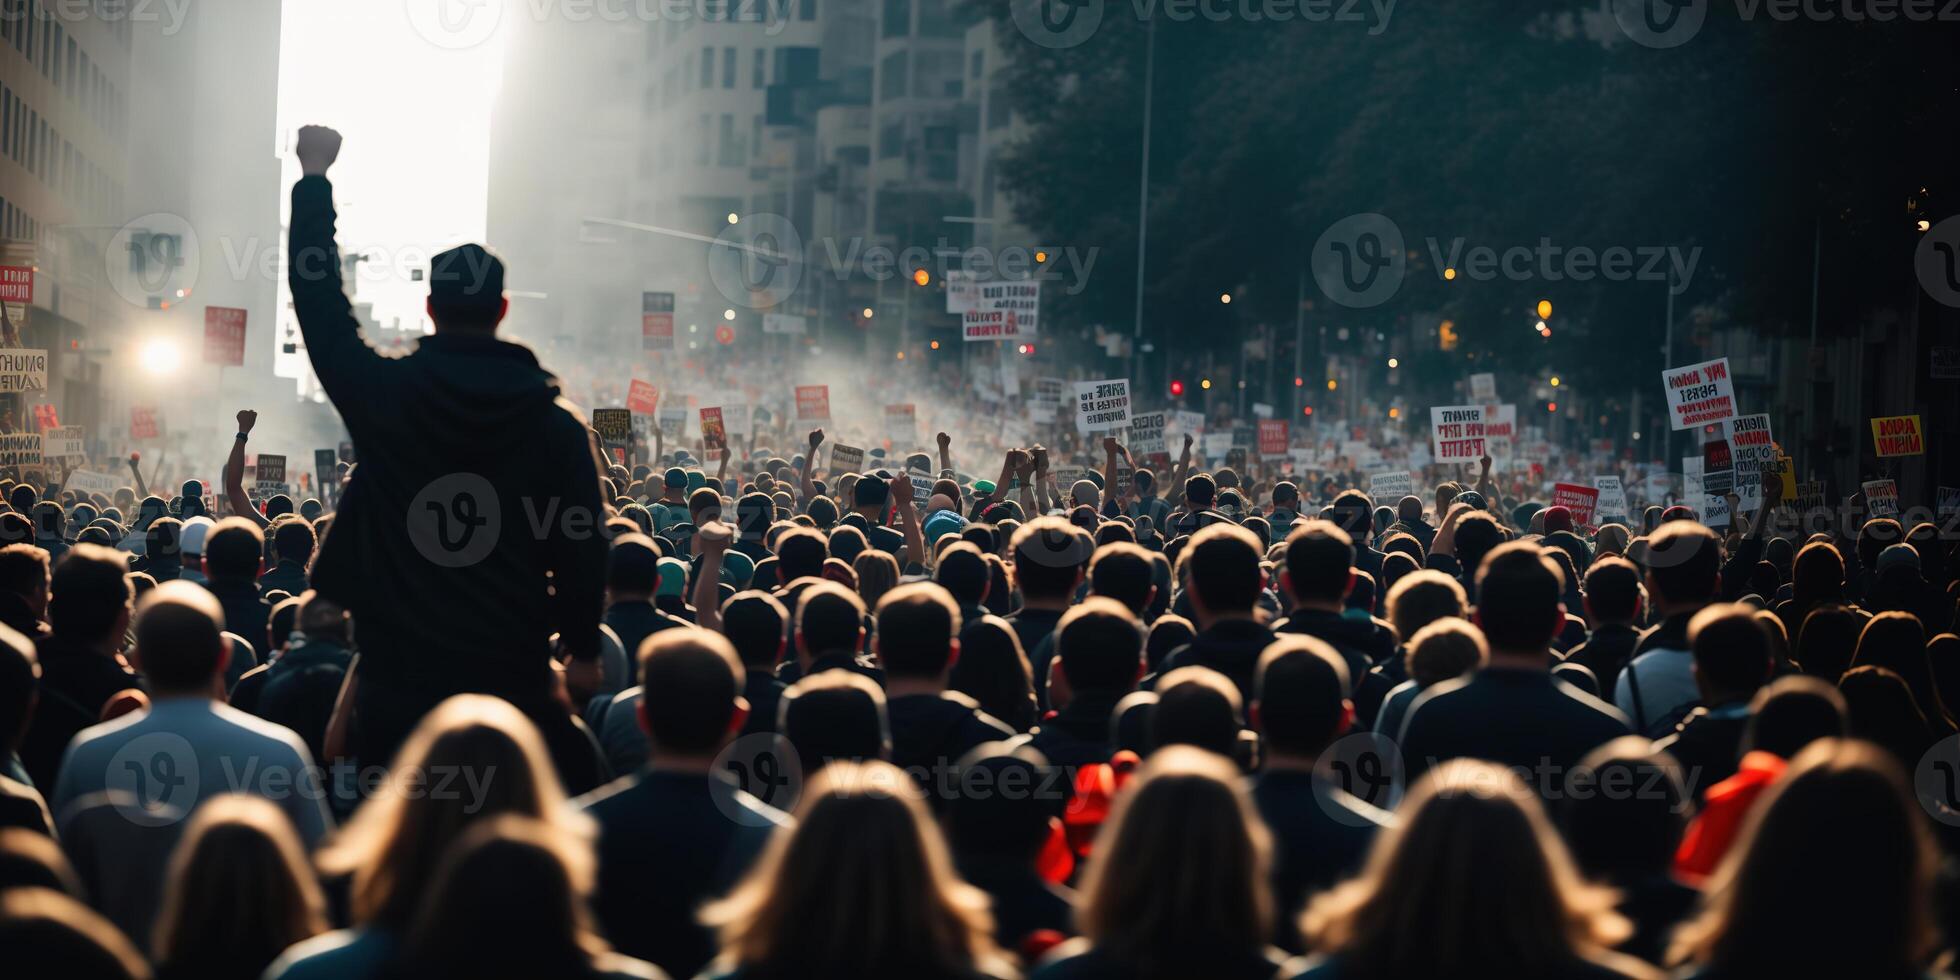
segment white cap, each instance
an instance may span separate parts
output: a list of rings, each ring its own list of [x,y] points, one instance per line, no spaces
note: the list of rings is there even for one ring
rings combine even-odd
[[[185,522],[180,538],[180,549],[183,553],[202,556],[204,540],[216,523],[208,516],[196,516]]]

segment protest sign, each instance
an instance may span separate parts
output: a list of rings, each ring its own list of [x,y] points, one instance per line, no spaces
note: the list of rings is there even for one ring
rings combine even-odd
[[[131,421],[129,433],[130,438],[136,440],[156,439],[160,437],[161,426],[158,411],[155,406],[140,405],[131,407]]]
[[[33,301],[34,269],[28,266],[0,266],[0,302],[15,304],[31,305]]]
[[[930,499],[935,479],[931,473],[919,469],[913,468],[907,470],[907,476],[912,486],[914,503],[922,508]]]
[[[725,429],[730,436],[746,436],[751,432],[753,411],[750,403],[744,402],[728,402],[721,405]]]
[[[1451,406],[1431,408],[1431,440],[1434,459],[1439,463],[1471,461],[1479,460],[1485,453],[1484,408],[1480,406]]]
[[[1703,444],[1703,453],[1701,479],[1704,493],[1711,496],[1722,496],[1732,492],[1735,484],[1735,473],[1731,449],[1726,439],[1715,439]]]
[[[662,439],[679,441],[684,438],[684,428],[687,415],[686,407],[675,405],[659,409],[656,415],[657,423]]]
[[[918,433],[915,403],[886,405],[884,410],[885,424],[885,432],[895,445],[912,445],[918,442]]]
[[[1166,438],[1167,412],[1143,413],[1133,416],[1130,422],[1127,444],[1130,451],[1134,456],[1145,456],[1167,452]]]
[[[1202,447],[1205,457],[1213,459],[1221,458],[1233,448],[1233,433],[1229,432],[1207,433],[1202,437]]]
[[[1879,516],[1896,517],[1898,510],[1898,494],[1895,481],[1890,479],[1863,482],[1862,487],[1870,514],[1875,517]]]
[[[808,385],[795,387],[796,417],[799,421],[828,421],[831,417],[827,385]]]
[[[1930,377],[1937,380],[1960,380],[1960,347],[1950,346],[1935,346],[1930,349]]]
[[[1412,493],[1412,482],[1410,472],[1406,470],[1371,472],[1369,479],[1369,493],[1374,499],[1377,506],[1396,506],[1391,501],[1396,502]]]
[[[1703,504],[1699,511],[1700,523],[1711,528],[1727,528],[1733,519],[1725,496],[1705,494],[1702,498]]]
[[[1594,486],[1598,493],[1596,501],[1596,515],[1599,523],[1605,523],[1616,520],[1623,520],[1628,517],[1628,505],[1621,476],[1597,476],[1594,480]]]
[[[1792,498],[1792,504],[1799,512],[1805,512],[1826,507],[1824,481],[1806,481],[1797,483],[1795,492]]]
[[[37,433],[13,432],[0,434],[0,466],[38,466],[44,462],[42,434]]]
[[[1289,441],[1289,422],[1285,420],[1258,420],[1257,425],[1257,434],[1258,450],[1262,458],[1270,459],[1283,457],[1287,454]]]
[[[630,382],[627,400],[628,410],[634,413],[651,415],[657,411],[660,391],[649,382],[639,379],[634,379]]]
[[[763,333],[768,334],[801,335],[806,333],[807,321],[803,315],[780,313],[765,313],[763,317]]]
[[[286,492],[287,469],[285,456],[260,453],[255,457],[255,483],[256,495],[260,500]]]
[[[1736,414],[1733,383],[1727,357],[1712,361],[1666,370],[1663,377],[1672,428],[1677,431],[1733,418]]]
[[[830,457],[830,469],[833,481],[836,475],[848,472],[858,472],[863,469],[865,454],[864,449],[837,443],[832,449]]]
[[[1679,500],[1682,504],[1690,507],[1705,494],[1703,482],[1703,457],[1698,456],[1686,457],[1681,459],[1683,479],[1682,490]]]
[[[33,405],[32,413],[38,427],[43,430],[60,427],[58,412],[54,405],[46,403]]]
[[[721,408],[717,407],[704,407],[699,409],[700,428],[705,453],[725,452],[727,447],[727,436],[723,421]]]
[[[1763,474],[1773,469],[1776,456],[1769,416],[1764,414],[1735,417],[1727,422],[1728,436],[1735,473],[1734,478],[1737,494],[1745,510],[1753,511],[1760,506]]]
[[[1257,419],[1272,419],[1274,415],[1274,407],[1269,404],[1255,402],[1252,406],[1253,415]]]
[[[1178,410],[1172,413],[1172,419],[1179,434],[1192,436],[1195,440],[1206,433],[1206,416],[1201,412],[1182,410]]]
[[[1507,459],[1512,456],[1515,437],[1517,433],[1515,404],[1485,405],[1486,413],[1484,427],[1487,453],[1495,459]]]
[[[626,452],[630,450],[632,435],[632,412],[626,408],[604,408],[594,410],[592,414],[592,426],[599,434],[609,462],[622,461]]]
[[[1936,489],[1936,513],[1941,516],[1951,516],[1960,515],[1960,488],[1941,486]]]
[[[972,273],[959,270],[953,270],[948,272],[945,278],[946,304],[945,312],[956,315],[963,314],[976,307],[980,299],[980,283]]]
[[[1919,415],[1876,417],[1870,420],[1876,455],[1882,458],[1924,454],[1923,432]]]
[[[1479,402],[1490,403],[1496,401],[1496,379],[1494,373],[1475,373],[1469,377],[1471,399]]]
[[[338,456],[335,449],[326,448],[315,450],[315,475],[316,483],[323,493],[337,485],[337,470]]]
[[[1017,340],[1031,338],[1037,335],[1040,284],[1038,280],[978,283],[978,298],[961,314],[965,341],[1000,340]]]
[[[665,351],[673,349],[675,344],[674,325],[674,294],[670,292],[642,292],[642,329],[643,351]]]
[[[1120,430],[1127,429],[1130,417],[1129,379],[1105,379],[1076,384],[1079,427],[1089,431]]]
[[[1570,511],[1575,525],[1593,525],[1600,493],[1597,488],[1565,483],[1556,483],[1551,494],[1551,507],[1564,506]]]
[[[45,391],[47,387],[48,355],[45,349],[12,348],[0,350],[0,393],[13,393],[27,391]]]
[[[109,474],[84,470],[77,470],[69,474],[63,489],[89,494],[102,494],[106,496],[112,496],[119,490],[128,485],[128,481]]]
[[[207,306],[205,312],[203,355],[203,363],[224,366],[239,366],[243,365],[246,340],[247,310],[238,308]]]
[[[66,426],[43,430],[43,449],[44,457],[50,459],[85,457],[84,440],[84,426]]]

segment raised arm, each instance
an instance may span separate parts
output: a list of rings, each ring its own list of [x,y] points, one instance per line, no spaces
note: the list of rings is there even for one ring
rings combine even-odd
[[[808,449],[800,476],[800,490],[805,511],[807,511],[815,496],[814,484],[812,474],[816,466],[817,452],[825,437],[824,429],[818,428],[810,431],[808,435]]]
[[[914,504],[910,479],[906,473],[900,472],[891,478],[890,485],[895,511],[904,539],[907,552],[911,562],[923,568],[926,563],[926,552],[923,534]]]
[[[127,461],[134,483],[135,494],[139,501],[148,496],[148,491],[140,469],[140,453],[132,452]]]
[[[325,175],[339,153],[342,138],[334,130],[317,126],[301,127],[295,148],[304,176],[293,186],[289,239],[288,276],[296,315],[315,374],[344,419],[364,414],[368,401],[359,390],[383,360],[361,337],[348,298],[343,291],[331,186]]]
[[[240,410],[237,414],[238,430],[225,466],[223,477],[228,502],[233,512],[254,522],[262,529],[269,526],[269,522],[252,502],[243,484],[244,456],[250,432],[256,421],[256,412],[252,410]]]
[[[1036,510],[1026,516],[1030,519],[1048,513],[1050,501],[1048,494],[1048,462],[1046,448],[1038,445],[1033,449],[1034,463],[1034,475]]]
[[[1486,453],[1480,458],[1480,472],[1476,487],[1477,492],[1490,504],[1494,507],[1498,503],[1493,484],[1491,480],[1492,458]]]
[[[720,601],[719,587],[723,557],[729,549],[734,536],[733,528],[720,522],[705,522],[694,536],[694,552],[702,558],[696,573],[692,599],[696,612],[696,623],[699,627],[716,632],[721,632]]]
[[[1184,485],[1189,476],[1188,472],[1194,439],[1190,433],[1184,433],[1181,452],[1170,479],[1164,488],[1163,498],[1166,504],[1174,509],[1181,506],[1184,501]]]
[[[936,438],[940,468],[940,476],[950,476],[953,469],[950,457],[950,445],[951,439],[949,434],[944,431],[937,433]]]

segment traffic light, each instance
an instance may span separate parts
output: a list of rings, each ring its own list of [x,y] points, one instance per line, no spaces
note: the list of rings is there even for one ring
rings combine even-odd
[[[1173,397],[1180,397],[1184,394],[1185,388],[1184,383],[1180,380],[1173,379],[1170,383],[1169,388],[1170,395]]]

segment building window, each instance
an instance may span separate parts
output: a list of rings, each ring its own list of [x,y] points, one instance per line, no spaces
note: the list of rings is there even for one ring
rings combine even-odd
[[[698,115],[699,133],[696,150],[696,166],[707,167],[710,157],[710,148],[713,137],[709,114],[702,113]]]
[[[887,55],[880,64],[880,99],[895,99],[903,97],[907,89],[907,67],[906,52],[902,50]]]
[[[757,47],[753,52],[754,58],[752,68],[752,87],[758,90],[764,89],[767,84],[766,78],[767,70],[767,49]]]
[[[879,159],[894,159],[904,155],[905,132],[905,123],[902,118],[888,123],[880,129],[878,152]]]
[[[976,50],[971,54],[969,74],[972,79],[977,80],[982,77],[984,64],[984,50]]]
[[[798,0],[798,19],[805,22],[815,21],[816,17],[818,0]]]
[[[737,64],[736,49],[732,47],[723,47],[722,52],[722,89],[732,89],[736,86]]]
[[[701,52],[700,72],[698,78],[698,87],[703,90],[712,89],[714,83],[715,47],[702,47]]]
[[[747,160],[746,146],[742,139],[735,132],[733,114],[723,113],[719,119],[719,136],[720,148],[718,158],[718,165],[724,167],[739,167],[746,166]]]
[[[910,29],[911,0],[884,0],[882,20],[881,36],[888,38],[909,36]]]

